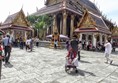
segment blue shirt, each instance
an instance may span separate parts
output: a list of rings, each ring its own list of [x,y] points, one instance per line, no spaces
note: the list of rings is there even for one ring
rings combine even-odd
[[[8,46],[8,44],[11,44],[11,41],[9,37],[5,37],[4,39],[3,37],[3,44],[4,46]]]

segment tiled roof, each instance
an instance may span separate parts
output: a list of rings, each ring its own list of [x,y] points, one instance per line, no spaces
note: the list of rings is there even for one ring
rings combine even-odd
[[[111,34],[110,30],[109,29],[105,23],[101,16],[99,16],[89,13],[93,20],[95,21],[96,25],[94,25],[98,28],[99,32],[108,33],[106,34]]]
[[[86,12],[86,14],[83,16],[83,18],[81,19],[82,21],[79,23],[82,24],[85,19],[84,19],[86,16],[90,16],[95,23],[95,24],[87,24],[93,26],[91,28],[90,27],[87,28],[85,24],[85,27],[84,27],[84,24],[82,28],[80,24],[79,27],[78,27],[79,29],[76,29],[75,32],[82,32],[83,31],[83,32],[87,32],[88,31],[88,32],[91,32],[92,31],[93,32],[97,31],[97,32],[106,33],[106,34],[111,34],[111,32],[110,32],[109,28],[107,26],[101,16],[99,16],[90,12]],[[93,28],[92,30],[91,28]],[[94,29],[94,30],[93,29]]]
[[[40,15],[49,14],[53,12],[56,12],[61,10],[61,4],[56,4],[52,6],[46,6],[42,8],[37,12],[32,15]]]
[[[90,11],[98,15],[101,15],[99,10],[98,9],[95,4],[88,0],[75,0],[73,1],[77,1],[87,9],[89,10],[87,11]]]
[[[63,9],[66,9],[70,11],[81,15],[83,12],[83,8],[89,9],[87,10],[90,11],[98,15],[101,15],[98,9],[95,5],[95,4],[88,0],[65,0],[63,1],[59,3],[48,6],[46,6],[42,8],[32,15],[39,15],[48,14],[59,11]],[[65,1],[65,4],[64,2]]]
[[[42,8],[32,15],[41,15],[48,14],[59,11],[65,9],[78,14],[82,15],[83,11],[82,10],[79,6],[79,4],[77,5],[75,5],[73,1],[69,0],[67,0],[64,5],[64,2],[61,2],[50,6],[46,6]],[[76,4],[77,4],[77,3],[76,2]]]
[[[4,30],[5,29],[16,29],[21,30],[25,30],[28,31],[33,29],[30,27],[19,26],[15,25],[7,24],[6,25],[2,25],[0,28],[0,29]]]
[[[17,13],[10,15],[9,15],[2,25],[7,24],[8,24],[12,23],[14,19],[15,19],[18,14],[18,11]]]

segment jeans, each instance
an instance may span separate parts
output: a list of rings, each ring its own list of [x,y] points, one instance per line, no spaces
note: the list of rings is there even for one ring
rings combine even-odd
[[[5,46],[4,50],[5,54],[5,63],[8,63],[9,61],[11,51],[11,47],[9,46]]]

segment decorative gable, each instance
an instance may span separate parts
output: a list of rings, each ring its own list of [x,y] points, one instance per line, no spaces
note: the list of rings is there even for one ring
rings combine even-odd
[[[112,36],[118,36],[118,28],[116,27],[115,27],[112,32]]]
[[[91,16],[87,13],[85,14],[84,15],[81,21],[80,22],[79,27],[82,28],[94,28],[94,25],[95,23]]]
[[[25,27],[29,27],[28,21],[27,21],[23,12],[21,12],[23,11],[19,12],[17,16],[13,22],[13,25],[24,26]]]

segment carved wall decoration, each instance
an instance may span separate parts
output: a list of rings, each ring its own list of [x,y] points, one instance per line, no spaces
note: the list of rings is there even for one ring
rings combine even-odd
[[[27,24],[24,17],[23,17],[21,13],[17,18],[15,22],[14,23],[15,25],[26,26],[27,28]]]

